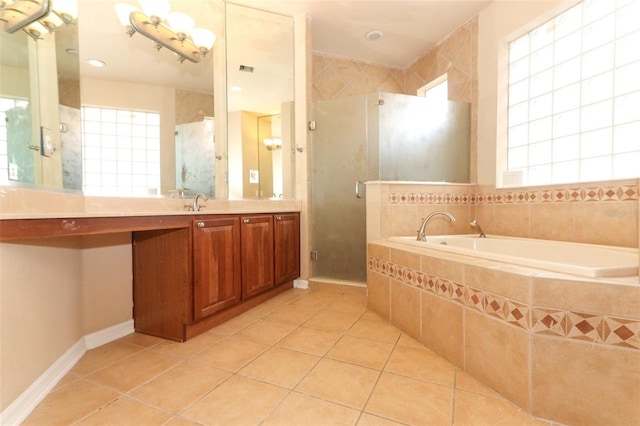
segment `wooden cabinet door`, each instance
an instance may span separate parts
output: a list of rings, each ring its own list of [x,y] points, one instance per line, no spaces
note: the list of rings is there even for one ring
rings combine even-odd
[[[274,246],[273,215],[262,215],[260,216],[247,216],[241,218],[242,262],[242,294],[244,299],[255,295],[274,287]]]
[[[275,281],[276,285],[284,283],[295,279],[300,276],[300,225],[299,214],[294,213],[292,214],[278,214],[274,216],[275,258]]]
[[[191,320],[190,309],[190,285],[192,278],[190,228],[180,228],[178,229],[142,231],[132,233],[133,293],[133,309],[134,327],[137,332],[179,341],[184,341],[184,324]]]
[[[239,218],[226,218],[199,220],[194,220],[193,231],[193,236],[194,320],[200,319],[237,303],[241,302],[241,282],[240,229]]]

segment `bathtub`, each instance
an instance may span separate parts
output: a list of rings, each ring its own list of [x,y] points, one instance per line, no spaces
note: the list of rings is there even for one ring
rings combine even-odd
[[[524,266],[555,272],[593,278],[638,276],[640,258],[638,249],[534,239],[495,236],[491,235],[486,238],[479,238],[476,234],[464,235],[438,236],[428,237],[426,242],[417,241],[415,237],[390,237],[389,241],[420,247]]]

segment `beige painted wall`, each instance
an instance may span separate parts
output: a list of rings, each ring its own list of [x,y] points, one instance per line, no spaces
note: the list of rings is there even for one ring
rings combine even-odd
[[[0,376],[2,384],[0,388],[0,412],[5,409],[59,358],[83,336],[132,319],[132,272],[130,234],[113,234],[101,236],[61,238],[0,244]]]
[[[112,234],[82,237],[81,264],[81,279],[79,283],[82,297],[81,303],[82,315],[82,334],[86,335],[126,321],[133,318],[132,283],[133,276],[132,261],[131,233]]]
[[[79,284],[81,277],[81,240],[76,238],[30,241],[13,244],[0,244],[0,379],[2,383],[0,390],[0,409],[4,410],[16,398],[55,361],[82,337],[81,291]]]

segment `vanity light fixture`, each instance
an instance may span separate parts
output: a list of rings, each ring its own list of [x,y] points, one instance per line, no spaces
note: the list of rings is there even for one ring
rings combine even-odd
[[[3,27],[6,32],[13,33],[23,29],[30,36],[35,39],[41,38],[43,34],[54,31],[59,27],[63,25],[69,25],[73,23],[77,17],[77,0],[0,0],[0,20],[4,23]]]
[[[279,138],[273,138],[271,139],[264,139],[263,142],[266,147],[269,151],[277,150],[282,148],[282,140]]]
[[[152,40],[155,44],[155,49],[159,50],[164,47],[174,52],[178,57],[178,61],[182,63],[186,59],[195,63],[200,62],[211,49],[217,37],[210,31],[202,28],[194,28],[195,23],[192,17],[180,12],[171,12],[169,3],[165,0],[139,0],[142,11],[129,4],[119,3],[115,5],[117,15],[126,32],[130,37],[137,32]]]

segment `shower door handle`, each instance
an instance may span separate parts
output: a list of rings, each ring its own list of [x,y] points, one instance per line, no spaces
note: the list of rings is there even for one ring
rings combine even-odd
[[[355,185],[355,194],[356,198],[362,198],[360,192],[360,185],[364,183],[363,182],[358,180]]]

